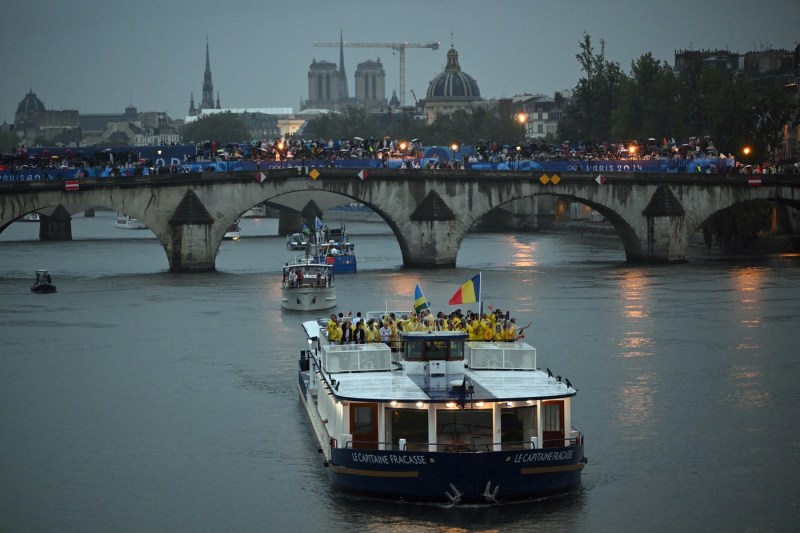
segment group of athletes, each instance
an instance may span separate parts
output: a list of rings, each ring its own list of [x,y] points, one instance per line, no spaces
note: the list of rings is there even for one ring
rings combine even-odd
[[[342,344],[357,343],[384,343],[394,347],[399,345],[402,332],[426,331],[425,332],[441,331],[466,332],[470,341],[514,342],[524,337],[524,330],[529,326],[519,327],[516,323],[516,319],[498,309],[483,314],[470,311],[463,315],[460,309],[446,315],[440,310],[435,316],[429,308],[418,312],[403,313],[398,316],[395,312],[388,313],[379,318],[364,318],[359,311],[354,318],[351,314],[332,314],[327,325],[328,340],[332,343]]]

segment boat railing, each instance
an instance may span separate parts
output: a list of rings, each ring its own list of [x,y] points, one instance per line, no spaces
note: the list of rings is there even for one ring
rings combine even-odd
[[[324,346],[322,357],[323,367],[328,373],[391,370],[391,351],[387,345],[380,343],[366,343],[364,344],[329,344]]]
[[[468,342],[464,344],[467,364],[473,369],[536,370],[536,348],[523,342]]]
[[[516,451],[559,448],[565,448],[582,444],[582,433],[573,430],[567,439],[560,438],[543,440],[540,447],[538,437],[533,437],[528,440],[500,442],[485,442],[453,441],[436,443],[420,442],[409,442],[405,439],[400,439],[396,442],[381,442],[346,439],[343,447],[350,449],[364,449],[388,451],[417,452],[477,453],[499,451]]]

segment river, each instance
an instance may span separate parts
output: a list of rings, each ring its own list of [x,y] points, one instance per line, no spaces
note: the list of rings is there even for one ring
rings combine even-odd
[[[383,223],[348,223],[358,254],[359,274],[337,276],[338,312],[411,307],[417,281],[435,310],[453,310],[446,303],[461,284],[482,271],[484,304],[511,310],[521,325],[532,321],[525,340],[538,348],[538,363],[568,378],[579,391],[573,403],[573,425],[584,433],[588,460],[579,492],[539,501],[489,507],[421,505],[356,498],[331,490],[297,401],[296,362],[305,340],[299,322],[307,316],[280,310],[279,267],[291,257],[273,219],[243,219],[241,240],[222,242],[215,273],[179,274],[169,273],[166,254],[151,232],[113,229],[114,213],[100,210],[95,217],[74,216],[72,242],[39,242],[36,223],[14,223],[0,237],[0,531],[307,531],[311,532],[470,531],[800,531],[800,443],[797,329],[800,324],[800,257],[793,255],[730,259],[693,249],[690,263],[667,266],[627,266],[620,241],[615,237],[573,233],[467,234],[454,269],[404,270],[397,240]],[[37,268],[49,268],[59,292],[51,295],[35,295],[28,289]]]

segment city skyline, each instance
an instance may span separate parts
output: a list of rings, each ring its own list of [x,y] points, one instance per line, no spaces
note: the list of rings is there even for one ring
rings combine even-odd
[[[440,49],[406,49],[406,104],[425,97],[429,82],[443,70],[451,43],[458,50],[462,69],[475,78],[485,99],[502,98],[527,93],[547,94],[572,89],[583,74],[576,59],[584,32],[590,34],[596,53],[605,40],[605,56],[629,73],[631,62],[648,52],[672,66],[676,50],[724,49],[740,53],[769,49],[794,49],[799,39],[800,4],[770,0],[757,4],[711,0],[701,4],[685,0],[670,3],[644,2],[631,9],[629,2],[610,0],[598,7],[574,0],[506,1],[491,4],[469,0],[428,3],[411,0],[394,9],[358,0],[347,4],[347,8],[325,7],[303,0],[288,5],[248,0],[227,11],[207,1],[163,3],[147,0],[137,3],[135,14],[119,0],[82,2],[80,6],[44,1],[29,3],[13,0],[4,10],[10,23],[0,38],[7,52],[0,89],[0,120],[12,124],[17,105],[31,89],[50,110],[76,109],[82,113],[120,113],[130,104],[142,111],[164,111],[177,120],[188,115],[190,95],[201,95],[205,65],[205,45],[208,38],[215,93],[219,94],[223,108],[291,107],[298,112],[301,100],[308,99],[307,70],[313,59],[339,63],[339,49],[312,47],[315,41],[338,41],[340,31],[348,42],[441,42]],[[385,68],[387,97],[400,90],[398,53],[384,48],[345,48],[344,60],[348,82],[352,85],[356,64],[380,58]]]

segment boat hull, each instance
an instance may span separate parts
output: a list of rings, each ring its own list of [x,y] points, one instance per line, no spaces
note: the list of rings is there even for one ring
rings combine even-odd
[[[336,305],[335,287],[300,287],[298,288],[282,288],[281,293],[281,304],[283,309],[298,311],[315,311],[329,309]]]
[[[333,270],[335,274],[352,273],[357,273],[357,261],[355,255],[347,254],[349,255],[329,256],[320,255],[314,258],[315,262],[325,263],[333,265]]]
[[[460,503],[489,503],[534,498],[570,491],[580,487],[581,473],[584,466],[582,444],[569,447],[492,452],[408,452],[350,449],[340,448],[332,449],[327,471],[331,485],[343,491],[409,500],[435,501],[446,502],[456,500]]]
[[[52,293],[56,292],[56,286],[52,284],[48,283],[43,283],[39,284],[31,285],[31,291],[35,293],[45,294],[46,293]]]

